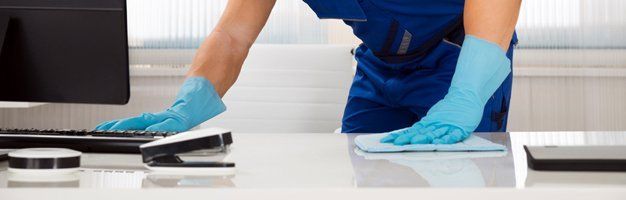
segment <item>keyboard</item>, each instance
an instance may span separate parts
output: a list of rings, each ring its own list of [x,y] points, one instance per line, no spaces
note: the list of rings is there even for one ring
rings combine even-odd
[[[140,153],[139,146],[143,144],[176,134],[176,132],[140,131],[101,131],[54,129],[0,129],[0,149],[9,149],[32,148],[40,147],[63,148],[68,148],[83,152],[112,153]]]

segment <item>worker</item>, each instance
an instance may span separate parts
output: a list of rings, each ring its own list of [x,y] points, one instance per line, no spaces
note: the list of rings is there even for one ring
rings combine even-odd
[[[397,145],[416,144],[452,144],[464,140],[473,132],[496,132],[505,131],[512,83],[512,54],[516,39],[514,30],[522,0],[311,0],[304,0],[321,19],[340,19],[353,29],[354,34],[364,42],[354,51],[357,62],[357,70],[349,94],[342,122],[342,133],[391,133],[380,141]],[[185,131],[225,111],[226,107],[221,98],[235,82],[250,48],[265,25],[276,0],[230,0],[217,26],[199,47],[185,81],[172,106],[160,113],[145,113],[135,117],[102,123],[96,129],[107,130]]]

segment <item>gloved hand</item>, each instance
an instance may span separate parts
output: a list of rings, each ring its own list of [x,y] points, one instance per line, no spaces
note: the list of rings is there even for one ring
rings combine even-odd
[[[202,77],[190,77],[183,84],[177,96],[175,103],[169,108],[162,112],[156,113],[144,113],[139,116],[130,118],[105,122],[97,126],[95,130],[136,130],[159,131],[175,131],[179,132],[186,131],[215,116],[225,111],[226,108],[220,97],[209,80]]]
[[[451,85],[446,96],[434,105],[420,121],[408,128],[393,131],[386,137],[380,140],[384,143],[392,143],[396,145],[415,144],[452,144],[465,140],[477,128],[483,115],[484,108],[488,100],[511,72],[510,61],[503,50],[496,44],[472,36],[467,34],[464,41]]]

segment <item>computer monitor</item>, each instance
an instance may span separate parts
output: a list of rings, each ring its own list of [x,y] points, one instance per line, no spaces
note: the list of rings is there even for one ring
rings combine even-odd
[[[128,50],[126,18],[126,0],[0,0],[0,101],[52,102],[67,103],[122,104],[127,104],[130,95]]]

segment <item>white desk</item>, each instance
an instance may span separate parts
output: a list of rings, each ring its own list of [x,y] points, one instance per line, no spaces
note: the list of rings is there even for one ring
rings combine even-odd
[[[82,161],[84,170],[74,176],[59,182],[43,183],[12,180],[6,170],[7,162],[0,163],[0,189],[0,199],[38,198],[51,199],[133,199],[141,198],[168,199],[182,198],[189,199],[206,199],[210,197],[220,197],[234,199],[257,199],[263,197],[275,199],[318,199],[328,197],[339,197],[369,199],[414,198],[461,199],[592,199],[626,199],[626,173],[550,172],[539,172],[526,169],[525,155],[521,144],[547,145],[554,144],[626,144],[626,133],[606,132],[587,133],[575,132],[548,133],[482,133],[478,135],[498,143],[504,144],[509,148],[509,152],[465,153],[425,153],[369,154],[356,150],[352,140],[356,135],[333,134],[234,134],[234,142],[227,160],[235,162],[237,166],[237,174],[229,177],[194,175],[160,175],[144,171],[139,155],[85,154]]]

